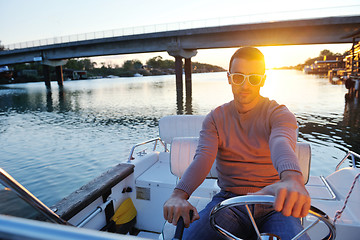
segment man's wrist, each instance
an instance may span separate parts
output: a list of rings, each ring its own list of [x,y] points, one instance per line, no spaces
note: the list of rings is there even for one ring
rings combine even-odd
[[[175,188],[171,196],[171,197],[175,197],[187,200],[190,197],[189,194],[182,190],[177,188]]]
[[[292,179],[296,180],[300,179],[301,181],[303,177],[302,178],[302,173],[299,172],[294,170],[286,170],[282,172],[281,172],[280,176],[280,180],[285,181],[283,180],[288,180]]]

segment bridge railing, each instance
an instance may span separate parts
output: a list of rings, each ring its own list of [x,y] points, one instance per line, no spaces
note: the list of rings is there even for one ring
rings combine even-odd
[[[228,26],[240,24],[245,24],[271,22],[290,20],[301,20],[315,18],[342,16],[355,16],[360,14],[360,5],[352,5],[350,6],[342,6],[322,8],[296,10],[294,11],[284,11],[260,13],[237,16],[217,18],[180,22],[132,27],[109,30],[86,33],[63,36],[56,37],[32,41],[22,42],[13,44],[5,45],[5,50],[10,50],[34,47],[57,44],[105,38],[135,35],[140,34],[152,33],[200,28],[209,27]]]

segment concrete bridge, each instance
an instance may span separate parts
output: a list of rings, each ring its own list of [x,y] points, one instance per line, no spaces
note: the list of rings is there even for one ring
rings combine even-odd
[[[158,32],[114,37],[107,37],[95,39],[53,44],[2,51],[0,53],[0,66],[21,63],[40,61],[46,65],[58,66],[58,83],[62,86],[62,73],[61,66],[64,59],[110,55],[167,51],[170,55],[175,57],[177,89],[182,91],[182,59],[185,58],[185,75],[186,83],[190,82],[189,88],[191,88],[191,57],[195,56],[198,49],[224,48],[244,46],[300,45],[315,44],[352,43],[353,39],[348,36],[360,30],[360,15],[359,16],[329,17],[313,19],[269,22],[221,26]]]

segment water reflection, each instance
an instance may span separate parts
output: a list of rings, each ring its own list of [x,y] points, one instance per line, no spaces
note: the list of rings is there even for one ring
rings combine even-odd
[[[357,98],[353,99],[355,100],[350,100],[345,102],[344,113],[344,117],[343,121],[344,125],[347,125],[353,127],[354,131],[355,129],[359,130],[360,128],[360,108],[359,99]]]
[[[185,114],[187,115],[191,115],[193,114],[192,101],[192,92],[191,88],[189,89],[187,89],[185,99],[185,112],[184,109],[183,93],[182,91],[178,91],[177,90],[176,95],[177,115],[181,115]]]
[[[192,103],[192,92],[188,93],[187,91],[186,96],[185,111],[186,113],[185,114],[193,115],[191,114],[193,114]]]
[[[181,90],[177,90],[176,93],[176,101],[177,111],[177,115],[182,115],[183,113],[183,93],[182,88]]]
[[[66,98],[66,92],[64,90],[63,86],[60,86],[58,91],[59,107],[59,111],[61,112],[65,112],[71,109],[71,105],[70,102],[72,101],[67,101]]]
[[[75,110],[71,106],[71,98],[66,98],[66,92],[61,88],[57,90],[44,89],[44,91],[34,92],[30,92],[25,90],[27,89],[5,88],[3,86],[3,90],[5,89],[9,91],[10,94],[0,94],[0,112],[15,111],[21,113],[37,111],[42,111],[53,112],[56,108],[61,112],[71,111]],[[57,94],[57,98],[54,100],[54,94]],[[54,103],[58,99],[58,104]]]
[[[359,153],[360,151],[360,105],[357,100],[353,101],[346,101],[343,108],[343,112],[336,113],[332,112],[326,114],[308,113],[300,113],[296,114],[299,124],[299,139],[310,142],[312,145],[312,151],[313,161],[312,168],[313,172],[324,172],[323,176],[328,174],[332,171],[325,170],[325,164],[329,163],[329,166],[334,166],[344,157],[346,152],[350,150]],[[356,158],[357,164],[360,164],[360,160]],[[352,161],[349,158],[348,167]]]
[[[360,108],[359,99],[355,99],[352,101],[346,101],[344,109],[344,115],[343,120],[339,125],[347,129],[347,134],[343,137],[345,142],[350,146],[352,146],[352,150],[358,153],[360,153]]]
[[[45,106],[47,106],[47,110],[48,112],[52,112],[53,110],[53,103],[52,96],[52,92],[50,89],[48,92],[47,90],[46,101],[47,105]]]

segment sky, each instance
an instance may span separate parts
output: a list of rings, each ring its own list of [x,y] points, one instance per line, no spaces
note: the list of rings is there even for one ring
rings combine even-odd
[[[166,0],[155,0],[151,1],[145,0],[64,0],[60,1],[42,0],[0,0],[0,7],[1,11],[0,18],[1,25],[0,30],[0,42],[4,45],[69,35],[140,26],[150,26],[158,24],[171,23],[209,19],[221,19],[234,16],[254,15],[256,19],[271,13],[275,16],[290,14],[316,18],[322,14],[329,16],[333,14],[360,15],[360,0],[316,0],[288,1],[280,0],[263,0],[251,1],[229,0],[182,0],[178,1]],[[309,58],[318,56],[321,50],[327,49],[335,53],[342,53],[351,48],[351,44],[332,44],[330,45],[307,45],[258,47],[264,54],[268,67],[293,66],[303,62]],[[235,49],[228,48],[224,49],[199,50],[197,55],[191,60],[221,66],[227,69],[229,60]],[[94,62],[121,65],[125,60],[138,59],[144,63],[148,59],[155,56],[161,56],[165,59],[173,59],[166,53],[149,53],[143,54],[121,55],[91,58]]]

